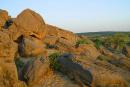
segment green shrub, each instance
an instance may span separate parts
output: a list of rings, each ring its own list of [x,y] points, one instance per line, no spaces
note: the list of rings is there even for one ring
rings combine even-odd
[[[23,68],[24,66],[24,62],[19,58],[15,60],[15,62],[17,69]]]
[[[96,39],[94,40],[95,46],[98,50],[102,45],[102,41],[98,39]]]
[[[60,57],[60,53],[54,53],[50,55],[49,56],[50,67],[55,70],[59,70],[60,66],[60,65],[61,64],[57,63],[57,59]]]
[[[83,39],[79,40],[76,42],[76,46],[79,46],[81,44],[89,44],[89,40],[88,42],[86,39]]]

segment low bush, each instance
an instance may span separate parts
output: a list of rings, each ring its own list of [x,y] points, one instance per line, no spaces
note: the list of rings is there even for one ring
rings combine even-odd
[[[90,44],[88,43],[90,42],[85,39],[80,39],[82,40],[78,40],[76,43],[76,47],[77,47],[81,44]]]
[[[101,40],[97,39],[94,40],[95,46],[98,50],[102,45],[103,44]]]
[[[55,70],[59,70],[60,66],[59,62],[58,64],[57,61],[61,54],[59,53],[54,53],[50,55],[49,56],[50,67]]]

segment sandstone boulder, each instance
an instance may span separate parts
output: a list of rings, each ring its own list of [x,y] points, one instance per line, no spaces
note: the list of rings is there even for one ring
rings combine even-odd
[[[11,25],[9,29],[11,35],[9,36],[11,36],[13,40],[15,40],[20,36],[22,35],[27,36],[32,35],[39,39],[43,39],[45,37],[46,31],[46,25],[41,16],[35,12],[29,9],[24,10],[21,14],[18,15],[16,19],[15,18],[13,25],[12,23],[12,27]]]
[[[100,54],[97,49],[96,49],[94,45],[90,44],[81,44],[83,45],[79,45],[78,49],[77,47],[75,51],[76,53],[77,54],[83,56],[84,56],[95,59],[96,58],[100,55]]]

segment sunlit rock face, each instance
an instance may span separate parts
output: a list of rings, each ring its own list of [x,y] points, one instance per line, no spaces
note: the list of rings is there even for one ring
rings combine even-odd
[[[15,56],[17,52],[18,48],[17,50],[18,46],[17,48],[18,45],[10,39],[9,35],[5,32],[4,31],[0,31],[0,87],[18,87],[15,85],[20,85],[21,83],[21,86],[21,87],[25,87],[23,86],[22,85],[24,85],[24,83],[20,82],[18,79],[18,75],[16,66],[14,60],[15,60]]]

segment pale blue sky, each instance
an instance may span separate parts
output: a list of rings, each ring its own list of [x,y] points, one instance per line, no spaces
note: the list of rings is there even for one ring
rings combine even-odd
[[[29,8],[36,11],[37,12],[42,15],[46,23],[50,24],[55,25],[62,28],[67,29],[74,32],[81,32],[106,31],[130,31],[130,0],[0,0],[0,8],[3,9],[8,10],[9,13],[12,17],[16,17],[21,11],[27,8]]]

